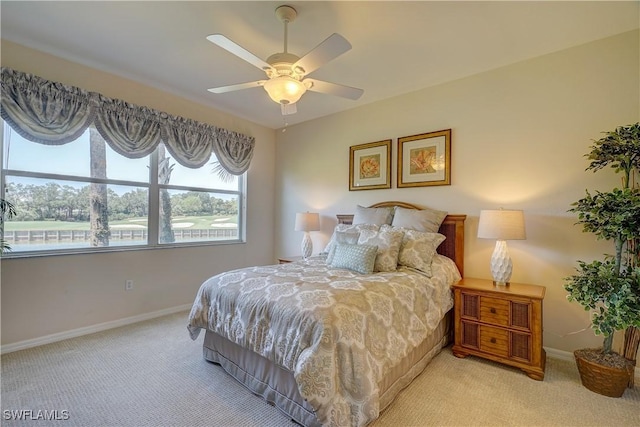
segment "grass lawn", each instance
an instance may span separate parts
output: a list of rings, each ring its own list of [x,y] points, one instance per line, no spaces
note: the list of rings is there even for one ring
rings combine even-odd
[[[89,222],[42,221],[16,221],[10,220],[5,222],[5,231],[25,231],[46,230],[50,231],[61,230],[89,230]],[[226,224],[237,224],[237,217],[233,216],[183,216],[173,218],[172,223],[176,229],[211,229],[224,228],[219,225]],[[131,218],[126,220],[110,221],[109,226],[114,229],[142,229],[147,227],[147,218]]]

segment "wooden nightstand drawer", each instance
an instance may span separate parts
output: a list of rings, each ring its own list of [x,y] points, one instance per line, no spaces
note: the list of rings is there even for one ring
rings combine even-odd
[[[496,325],[507,326],[510,324],[509,313],[510,315],[510,302],[507,300],[482,296],[480,298],[480,321]]]
[[[480,350],[489,353],[504,357],[509,357],[509,333],[507,330],[486,326],[480,326]]]

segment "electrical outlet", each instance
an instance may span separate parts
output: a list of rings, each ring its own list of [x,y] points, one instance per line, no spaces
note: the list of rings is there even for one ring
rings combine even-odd
[[[132,290],[133,288],[133,280],[126,280],[125,283],[125,290]]]

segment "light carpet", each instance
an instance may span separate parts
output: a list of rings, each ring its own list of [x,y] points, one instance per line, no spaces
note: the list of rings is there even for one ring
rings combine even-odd
[[[202,336],[195,342],[190,340],[186,327],[188,313],[179,313],[160,318],[2,356],[2,422],[3,426],[156,426],[248,426],[271,427],[296,425],[278,410],[244,388],[217,366],[202,358]],[[627,390],[622,398],[608,398],[592,392],[581,386],[575,363],[548,358],[545,381],[534,381],[518,370],[473,357],[457,360],[447,347],[392,404],[371,427],[422,426],[640,426],[640,393],[637,388]],[[37,418],[40,411],[53,411],[59,420],[11,420],[11,411],[20,411],[29,418]]]

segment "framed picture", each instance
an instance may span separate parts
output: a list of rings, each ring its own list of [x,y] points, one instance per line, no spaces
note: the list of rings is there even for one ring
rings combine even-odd
[[[427,186],[450,185],[451,167],[451,129],[404,137],[398,139],[397,155],[398,159],[397,180],[397,188]]]
[[[391,139],[381,141],[352,146],[350,148],[349,172],[350,176],[349,189],[351,191],[357,190],[386,189],[391,188]]]

